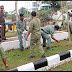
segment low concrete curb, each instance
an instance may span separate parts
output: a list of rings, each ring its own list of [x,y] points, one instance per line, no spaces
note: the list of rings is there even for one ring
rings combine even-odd
[[[51,68],[49,67],[53,67],[54,64],[58,64],[59,63],[63,64],[65,62],[61,63],[61,61],[62,61],[69,58],[72,58],[72,50],[68,50],[70,51],[67,51],[63,53],[58,54],[48,57],[45,58],[40,60],[29,63],[15,68],[8,70],[9,71],[35,71],[41,68],[43,69],[44,66],[46,68],[47,67],[46,71],[47,70]],[[69,59],[68,61],[70,61]],[[56,67],[56,66],[55,65],[55,67]]]
[[[7,51],[12,49],[17,49],[21,47],[19,46],[19,40],[14,40],[15,41],[3,42],[3,43],[1,43],[2,47],[4,48],[4,51]],[[58,31],[57,33],[54,34],[54,36],[57,40],[63,40],[68,38],[68,32],[62,32],[62,31]],[[30,37],[31,37],[31,35],[28,37],[28,41],[25,40],[25,37],[27,37],[25,35],[23,36],[23,46],[24,46],[24,49],[30,46]],[[43,43],[42,37],[41,37],[41,45]],[[53,39],[51,39],[51,42],[56,42]],[[25,37],[24,37],[25,36]],[[47,41],[46,42],[47,42]]]

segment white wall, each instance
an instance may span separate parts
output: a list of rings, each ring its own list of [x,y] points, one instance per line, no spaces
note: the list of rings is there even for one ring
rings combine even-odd
[[[13,40],[15,41],[3,42],[1,44],[4,49],[4,51],[7,51],[12,49],[16,49],[20,48],[19,45],[19,40]],[[58,31],[54,34],[54,37],[58,40],[63,40],[68,38],[68,32]],[[28,42],[27,40],[25,45],[24,40],[25,37],[23,35],[23,44],[25,48],[26,48],[30,46],[30,40],[31,34],[28,38]],[[41,38],[41,45],[43,43],[42,36]],[[55,42],[52,38],[51,41],[51,42]],[[46,40],[46,42],[47,42],[47,41]],[[26,47],[25,46],[26,44]]]
[[[12,22],[12,19],[5,19],[5,23],[9,23]]]
[[[57,15],[54,14],[52,16],[53,19],[57,20],[58,19],[58,20],[62,20],[62,15],[61,15],[62,13],[60,11],[57,11]],[[63,14],[67,20],[67,14],[66,13],[65,14]],[[68,12],[72,13],[71,11],[72,9],[69,9]],[[61,17],[58,19],[59,16]],[[61,16],[60,15],[61,15]]]

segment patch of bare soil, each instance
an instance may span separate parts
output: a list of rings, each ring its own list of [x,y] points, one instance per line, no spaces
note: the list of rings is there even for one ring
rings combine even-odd
[[[11,39],[3,40],[3,42],[7,42],[11,41],[18,40],[18,38],[9,38]]]

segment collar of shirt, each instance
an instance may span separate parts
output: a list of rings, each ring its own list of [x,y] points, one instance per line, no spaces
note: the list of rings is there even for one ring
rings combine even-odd
[[[25,21],[21,21],[19,18],[19,24],[23,23]]]

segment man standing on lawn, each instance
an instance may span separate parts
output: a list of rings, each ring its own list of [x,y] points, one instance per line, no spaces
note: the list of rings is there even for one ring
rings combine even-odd
[[[54,40],[57,42],[61,42],[57,40],[53,37],[53,35],[56,29],[57,31],[59,28],[59,26],[57,25],[53,26],[55,25],[48,25],[42,28],[41,29],[41,34],[43,41],[43,47],[46,47],[46,39],[47,41],[47,50],[53,50],[50,48],[51,44],[51,39],[52,38]],[[50,37],[48,34],[52,35],[51,36],[52,37],[50,39]]]
[[[2,25],[2,30],[1,28],[2,32],[2,40],[6,40],[5,34],[6,30],[5,32],[6,27],[5,22],[5,18],[6,16],[4,10],[4,6],[2,6],[4,5],[0,6],[0,25]]]
[[[40,39],[41,37],[40,28],[40,24],[41,24],[40,20],[36,18],[36,12],[34,11],[32,11],[31,15],[32,19],[30,23],[30,25],[28,33],[26,37],[26,41],[28,38],[28,37],[30,34],[31,32],[31,40],[30,44],[31,56],[27,57],[30,58],[35,58],[34,51],[34,49],[35,43],[39,49],[40,53],[42,54],[41,58],[44,58],[45,56],[45,54],[43,48],[42,48]]]
[[[20,18],[16,23],[16,27],[18,34],[18,36],[20,44],[19,43],[20,47],[20,50],[23,51],[24,47],[23,49],[23,44],[22,37],[23,39],[22,35],[24,30],[27,30],[26,21],[24,19],[24,14],[20,14]]]
[[[1,58],[6,68],[8,67],[8,63],[7,65],[6,61],[5,53],[1,45],[2,40],[1,36],[2,38],[1,31],[2,33],[1,29],[2,25],[0,25],[0,50]]]

